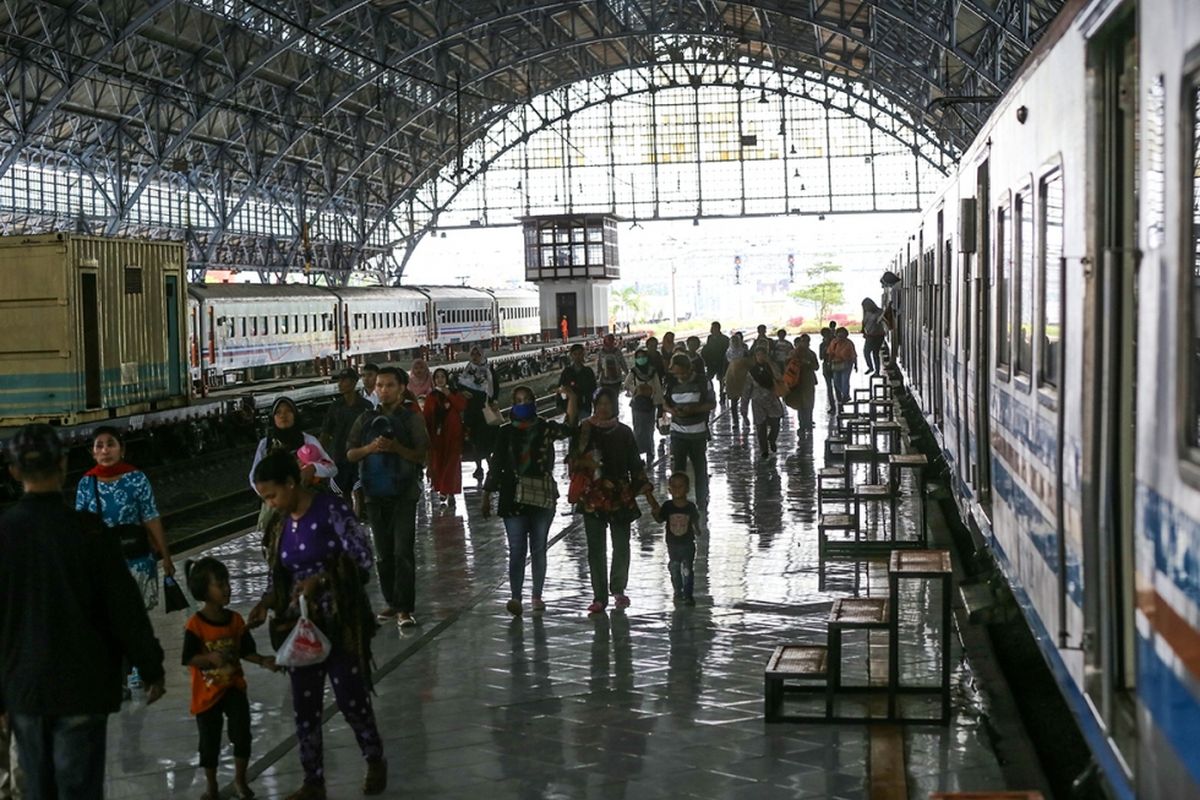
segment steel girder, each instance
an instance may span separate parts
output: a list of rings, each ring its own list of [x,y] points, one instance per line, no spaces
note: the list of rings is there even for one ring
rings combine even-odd
[[[83,226],[100,231],[186,238],[197,274],[209,267],[253,268],[271,277],[302,266],[341,282],[355,269],[382,269],[395,242],[412,238],[446,205],[448,192],[427,185],[495,123],[541,94],[624,68],[697,59],[820,76],[823,81],[860,89],[860,97],[877,98],[914,132],[906,139],[936,141],[943,152],[961,152],[983,122],[986,105],[947,104],[927,113],[931,101],[942,96],[996,96],[1005,87],[1062,0],[593,0],[589,2],[432,0],[395,2],[276,0],[0,0],[0,76],[6,103],[0,110],[0,183],[21,163],[55,164],[98,198],[103,208],[2,209],[6,230]],[[166,188],[186,195],[186,218],[156,219],[150,197]]]

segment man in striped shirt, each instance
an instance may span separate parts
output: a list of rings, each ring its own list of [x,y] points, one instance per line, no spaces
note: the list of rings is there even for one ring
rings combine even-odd
[[[689,355],[680,352],[671,358],[670,370],[674,378],[664,395],[664,405],[671,415],[670,443],[672,460],[672,469],[676,472],[683,472],[690,460],[693,470],[697,504],[704,508],[708,500],[707,445],[709,436],[708,423],[709,414],[716,406],[716,398],[710,384],[694,372]]]

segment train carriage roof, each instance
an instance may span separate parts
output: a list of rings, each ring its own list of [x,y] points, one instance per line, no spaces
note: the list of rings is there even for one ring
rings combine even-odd
[[[188,294],[199,299],[223,300],[254,300],[261,299],[270,300],[312,298],[331,299],[336,297],[333,290],[323,287],[318,287],[301,284],[222,284],[192,284],[188,286]]]
[[[420,289],[426,292],[430,298],[435,301],[458,300],[471,300],[489,303],[493,302],[494,297],[485,290],[459,286],[421,286]]]

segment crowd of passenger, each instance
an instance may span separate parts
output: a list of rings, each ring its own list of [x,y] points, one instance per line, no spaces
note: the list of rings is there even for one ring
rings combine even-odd
[[[642,514],[640,498],[664,530],[674,600],[693,607],[696,540],[703,533],[709,497],[707,451],[714,412],[725,406],[735,429],[752,430],[758,458],[773,459],[784,417],[794,410],[800,440],[812,435],[818,386],[824,382],[829,412],[850,397],[850,375],[859,368],[858,352],[845,327],[822,327],[819,341],[759,325],[752,339],[713,322],[707,338],[649,337],[630,355],[612,334],[604,337],[592,367],[583,344],[574,344],[559,378],[555,414],[539,414],[536,393],[526,384],[511,389],[507,421],[499,411],[500,380],[479,347],[456,376],[417,359],[408,371],[393,365],[343,369],[335,378],[338,391],[316,435],[304,431],[297,403],[283,396],[274,403],[250,468],[249,483],[263,502],[259,518],[268,587],[245,618],[230,608],[229,569],[213,557],[186,564],[182,581],[192,601],[183,598],[149,479],[126,459],[121,431],[99,427],[92,437],[93,466],[77,484],[73,510],[63,502],[67,452],[53,427],[28,425],[6,444],[10,472],[24,487],[23,497],[0,521],[0,797],[85,800],[103,797],[105,718],[139,690],[151,704],[164,695],[164,655],[147,616],[161,601],[194,609],[183,632],[182,662],[191,672],[190,712],[196,717],[206,800],[221,796],[217,774],[223,729],[234,747],[234,797],[249,798],[250,716],[243,662],[289,673],[303,783],[288,800],[321,800],[326,796],[321,731],[326,679],[366,761],[363,795],[379,795],[387,789],[387,766],[371,700],[371,642],[380,625],[418,626],[416,566],[417,510],[426,481],[431,498],[449,509],[461,493],[463,464],[474,462],[482,516],[499,515],[508,541],[509,614],[524,614],[526,560],[532,563],[529,610],[544,613],[548,536],[560,495],[556,443],[566,441],[567,499],[582,516],[592,592],[588,615],[628,607],[631,526]],[[328,641],[318,662],[282,668],[273,655],[261,655],[253,631],[264,625],[272,654],[281,650],[303,620],[315,624]],[[880,350],[891,318],[868,299],[863,303],[866,368],[881,371]],[[666,496],[660,499],[649,475],[662,449],[668,460]],[[385,606],[374,610],[365,589],[376,576]],[[630,426],[621,420],[621,404],[628,403]]]

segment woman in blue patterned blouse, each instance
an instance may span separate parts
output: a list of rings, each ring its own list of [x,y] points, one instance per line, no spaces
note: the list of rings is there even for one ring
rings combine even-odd
[[[149,480],[143,472],[124,461],[124,445],[120,432],[111,427],[102,426],[93,433],[92,453],[97,465],[87,472],[77,485],[75,509],[98,514],[107,527],[118,529],[128,566],[139,587],[147,610],[158,605],[158,571],[155,553],[162,558],[162,571],[169,576],[174,575],[175,569],[166,541],[163,525]],[[129,674],[129,689],[142,687],[136,669]]]

